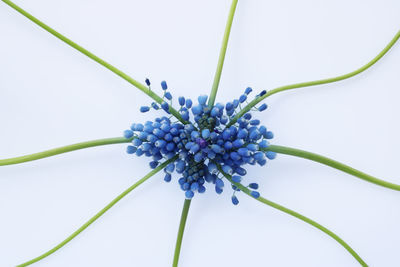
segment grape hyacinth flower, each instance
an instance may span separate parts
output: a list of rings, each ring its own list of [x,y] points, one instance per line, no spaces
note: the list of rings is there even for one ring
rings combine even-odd
[[[48,32],[120,77],[151,98],[148,105],[138,107],[141,113],[159,112],[153,120],[145,121],[136,118],[133,124],[123,132],[123,136],[83,142],[24,156],[0,160],[0,166],[19,164],[85,148],[115,144],[127,144],[126,153],[133,157],[145,157],[149,159],[149,173],[125,190],[78,229],[55,247],[36,257],[17,266],[29,266],[50,256],[72,240],[137,187],[158,173],[163,172],[160,179],[178,186],[184,200],[172,264],[173,267],[178,266],[184,232],[191,203],[200,194],[208,194],[209,189],[219,195],[229,193],[228,197],[234,206],[239,206],[242,196],[246,195],[255,200],[292,216],[320,230],[336,241],[362,266],[368,266],[364,259],[347,243],[335,233],[313,220],[303,215],[267,199],[261,195],[261,189],[255,177],[247,177],[247,167],[255,165],[262,169],[270,161],[276,159],[278,153],[310,160],[320,163],[380,186],[400,192],[400,185],[388,182],[364,173],[332,159],[306,151],[270,143],[275,136],[263,123],[261,114],[268,109],[268,105],[260,102],[275,94],[289,90],[337,82],[353,77],[370,68],[386,54],[400,38],[400,30],[379,54],[361,68],[346,74],[330,78],[281,86],[271,90],[254,90],[249,86],[241,93],[226,103],[215,102],[218,90],[235,12],[239,0],[232,0],[213,84],[209,95],[202,94],[193,100],[187,95],[174,98],[167,81],[162,81],[159,95],[149,79],[144,77],[144,85],[95,55],[42,22],[9,0],[1,0],[6,4]]]
[[[233,176],[235,182],[240,182],[247,172],[245,168],[246,165],[258,165],[263,166],[270,160],[275,159],[276,153],[272,151],[266,151],[269,145],[268,140],[273,139],[273,134],[266,127],[261,125],[259,120],[253,118],[249,111],[232,123],[232,120],[241,109],[236,103],[241,100],[236,99],[226,104],[217,103],[211,109],[207,104],[208,95],[201,95],[194,106],[190,98],[179,97],[180,113],[188,123],[184,124],[178,121],[174,122],[166,116],[159,117],[152,121],[148,121],[144,123],[133,123],[129,129],[124,131],[124,138],[132,139],[132,144],[127,147],[127,154],[144,155],[153,159],[149,164],[151,169],[155,169],[162,161],[170,159],[179,154],[178,160],[167,165],[164,169],[166,182],[171,182],[171,176],[174,171],[181,176],[178,180],[180,188],[184,191],[187,199],[191,199],[197,193],[204,193],[206,189],[206,182],[213,185],[217,194],[221,194],[225,187],[224,176],[219,173],[217,165],[220,165],[223,172]],[[162,81],[161,86],[165,95],[169,95],[168,100],[172,100],[172,94],[168,92],[166,82]],[[240,97],[247,96],[253,91],[249,86]],[[233,195],[232,200],[233,204],[238,205],[238,199]],[[258,192],[252,191],[252,196],[259,196]],[[231,184],[235,191],[241,190]],[[166,101],[160,105],[168,105]],[[265,105],[260,111],[266,110]],[[144,112],[142,107],[139,111]]]

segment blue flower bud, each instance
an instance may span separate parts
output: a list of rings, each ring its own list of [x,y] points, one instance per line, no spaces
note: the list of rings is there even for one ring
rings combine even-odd
[[[250,188],[256,190],[260,187],[259,186],[257,183],[251,183],[247,186]]]
[[[233,103],[229,102],[228,102],[225,107],[226,111],[229,111],[234,109],[234,107]]]
[[[246,88],[245,93],[247,95],[251,93],[252,92],[252,88],[251,87],[247,87],[249,88]]]
[[[247,95],[243,94],[244,95],[241,95],[239,99],[240,103],[242,103],[246,101],[247,99]]]
[[[260,112],[266,110],[268,108],[267,103],[266,105],[265,103],[261,105],[258,109]]]
[[[151,85],[150,81],[147,77],[145,80],[146,85],[149,86]]]
[[[244,157],[248,157],[250,156],[250,152],[248,148],[239,148],[238,151],[237,151],[240,156]]]
[[[260,193],[256,191],[251,191],[251,196],[252,196],[257,199],[258,198],[260,197]]]
[[[211,162],[208,164],[208,169],[211,174],[214,174],[218,172],[218,168],[217,168],[216,164],[215,164]]]
[[[269,132],[266,132],[265,138],[268,139],[273,139],[274,136],[272,132],[268,131]]]
[[[222,168],[223,172],[227,173],[227,174],[231,175],[233,174],[233,170],[231,166],[227,165],[223,165]]]
[[[234,195],[232,197],[232,202],[234,205],[238,205],[239,203],[239,202],[238,198]]]
[[[256,119],[250,121],[250,125],[255,126],[259,125],[260,124],[260,120]]]
[[[154,169],[158,166],[159,162],[155,161],[151,161],[149,164],[151,169]]]
[[[200,185],[198,189],[198,193],[204,193],[206,191],[206,187],[205,187],[202,185]]]
[[[163,90],[167,90],[168,88],[166,81],[162,81],[161,84],[161,86]]]
[[[195,191],[199,189],[199,184],[197,182],[193,182],[195,183],[192,183],[190,189],[191,191]]]
[[[267,92],[268,91],[264,90],[260,93],[260,96],[264,96]]]
[[[190,152],[194,154],[198,152],[200,150],[200,146],[197,144],[193,144],[190,149]]]
[[[242,178],[241,177],[241,176],[234,175],[233,177],[232,175],[232,181],[236,183],[240,183]]]
[[[154,110],[159,110],[160,108],[157,103],[153,102],[152,101],[151,106]]]
[[[126,151],[127,151],[128,154],[134,154],[136,152],[137,148],[133,146],[128,146]]]
[[[193,103],[191,99],[186,99],[186,108],[189,109],[191,108]]]
[[[213,144],[212,143],[211,148],[214,152],[218,154],[218,153],[222,153],[223,149],[218,145],[217,144]]]
[[[190,190],[189,190],[185,192],[185,195],[187,199],[192,199],[194,195],[194,192]]]
[[[198,101],[200,105],[205,105],[208,97],[207,95],[202,95],[198,97]]]
[[[265,155],[266,155],[267,158],[271,160],[275,159],[277,155],[276,152],[271,151],[267,151]]]
[[[167,173],[164,178],[165,183],[166,182],[170,182],[172,177],[171,174]]]
[[[162,109],[169,114],[170,114],[169,109],[169,104],[165,102],[164,101],[161,105]]]
[[[166,99],[171,100],[172,100],[172,96],[170,92],[166,92],[164,95]]]
[[[233,100],[233,105],[235,109],[237,108],[239,104],[239,100],[238,99],[234,99],[236,100]]]
[[[181,95],[178,99],[178,101],[180,106],[184,106],[185,104],[185,98],[182,96]]]
[[[232,143],[235,148],[241,148],[244,144],[245,143],[243,139],[235,139],[237,140],[233,141],[233,143]]]
[[[215,107],[213,107],[211,111],[211,116],[213,117],[217,117],[218,116],[220,111],[219,108]]]
[[[201,114],[203,109],[202,106],[198,105],[193,107],[192,108],[192,112],[194,115],[198,115]]]
[[[147,106],[144,106],[140,107],[140,112],[144,113],[149,111],[150,109],[151,108]]]
[[[219,187],[215,186],[215,190],[217,194],[221,194],[223,191],[223,189]]]
[[[134,134],[133,135],[133,131],[129,130],[125,130],[124,133],[124,137],[128,139],[132,138]]]
[[[247,137],[248,133],[247,129],[240,129],[237,134],[237,138],[240,139],[245,139]]]

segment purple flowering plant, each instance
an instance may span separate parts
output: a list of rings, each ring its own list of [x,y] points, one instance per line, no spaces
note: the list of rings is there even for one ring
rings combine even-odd
[[[0,166],[23,163],[85,148],[114,144],[128,143],[126,152],[136,157],[144,156],[150,158],[149,166],[151,171],[117,197],[87,222],[58,245],[41,255],[17,266],[28,266],[49,256],[72,240],[135,188],[159,172],[163,172],[164,182],[176,184],[182,190],[184,201],[172,266],[177,267],[187,218],[191,202],[199,194],[214,192],[219,195],[228,190],[231,195],[232,205],[239,205],[240,193],[245,195],[297,218],[319,229],[334,239],[345,249],[363,266],[367,266],[364,260],[340,237],[320,224],[296,212],[262,197],[258,191],[259,185],[246,177],[246,167],[250,165],[264,166],[268,161],[276,158],[277,154],[285,154],[314,161],[342,171],[371,183],[395,190],[400,191],[400,186],[374,177],[331,159],[317,154],[293,148],[271,144],[274,135],[260,120],[254,117],[254,113],[267,111],[268,106],[263,101],[271,95],[288,90],[336,82],[350,78],[368,69],[387,53],[400,37],[400,30],[379,54],[364,66],[347,74],[331,78],[282,86],[269,91],[261,90],[256,92],[250,87],[246,88],[241,95],[227,103],[216,102],[216,98],[233,20],[238,0],[233,0],[229,14],[212,89],[209,95],[201,95],[195,100],[182,96],[176,97],[178,105],[172,105],[173,95],[169,90],[166,80],[161,82],[161,96],[155,92],[149,79],[145,79],[144,84],[140,83],[48,26],[9,0],[2,1],[56,37],[116,74],[152,98],[147,105],[140,107],[141,112],[162,112],[161,116],[156,117],[153,121],[136,121],[123,132],[123,136],[83,142],[38,153],[14,158],[0,160]]]

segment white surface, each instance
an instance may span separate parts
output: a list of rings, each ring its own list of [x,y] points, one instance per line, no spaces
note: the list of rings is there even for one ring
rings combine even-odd
[[[129,84],[44,31],[1,2],[0,7],[0,159],[87,140],[117,136],[134,121],[142,121],[153,116],[140,114],[137,107],[149,101],[147,97]],[[223,103],[237,96],[249,85],[257,90],[270,89],[285,84],[328,77],[352,71],[372,59],[389,41],[399,29],[400,2],[395,0],[369,1],[354,0],[326,1],[308,0],[264,1],[249,0],[239,2],[218,97]],[[60,1],[15,1],[43,21],[140,81],[149,76],[156,87],[165,78],[176,97],[183,94],[193,98],[210,91],[230,1],[139,0],[129,1]],[[364,74],[343,82],[279,94],[267,99],[271,109],[262,114],[263,121],[276,135],[275,144],[293,146],[328,156],[371,174],[395,183],[400,183],[399,158],[400,47],[398,43],[378,64]],[[25,164],[0,168],[0,266],[13,266],[40,255],[64,239],[122,191],[148,172],[148,159],[138,159],[125,154],[125,145],[115,145],[75,152]],[[231,205],[229,189],[220,197],[211,190],[193,201],[184,238],[180,266],[358,266],[352,256],[330,237],[305,223],[241,195],[238,208]],[[370,266],[399,266],[400,218],[400,193],[374,185],[321,165],[287,156],[281,156],[266,168],[252,168],[246,181],[259,181],[263,196],[313,218],[346,240]],[[158,174],[123,200],[81,235],[58,252],[33,266],[117,266],[171,266],[183,195],[176,183],[166,184]]]

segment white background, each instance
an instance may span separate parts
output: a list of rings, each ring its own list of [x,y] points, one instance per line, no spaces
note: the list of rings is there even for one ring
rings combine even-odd
[[[148,97],[126,82],[44,31],[6,5],[0,3],[0,158],[11,157],[87,140],[118,136],[133,122],[153,118],[155,114],[141,115],[137,107],[150,101]],[[334,1],[298,0],[273,1],[241,0],[238,5],[218,98],[222,103],[239,96],[247,85],[258,91],[286,84],[334,76],[352,71],[372,59],[391,39],[400,28],[400,2],[396,0],[338,0]],[[183,95],[195,98],[210,91],[229,6],[230,0],[77,1],[24,0],[15,2],[70,38],[140,81],[150,77],[158,91],[160,81],[166,78],[175,96]],[[398,44],[379,63],[361,75],[343,82],[277,94],[266,101],[271,108],[259,116],[275,134],[274,144],[291,146],[326,155],[388,181],[400,184],[399,149],[400,48]],[[88,149],[34,162],[0,168],[0,266],[13,266],[37,256],[58,244],[116,196],[148,172],[148,159],[125,155],[125,144]],[[193,200],[183,242],[180,266],[358,266],[357,262],[332,238],[305,223],[240,194],[240,206],[231,205],[229,189],[219,197],[211,190]],[[247,181],[259,181],[263,196],[312,218],[335,232],[352,246],[370,266],[399,266],[400,222],[400,193],[377,186],[313,162],[282,155],[264,168],[250,168]],[[161,174],[155,176],[123,200],[87,230],[59,251],[34,266],[116,266],[170,266],[184,197],[176,183],[164,184]]]

